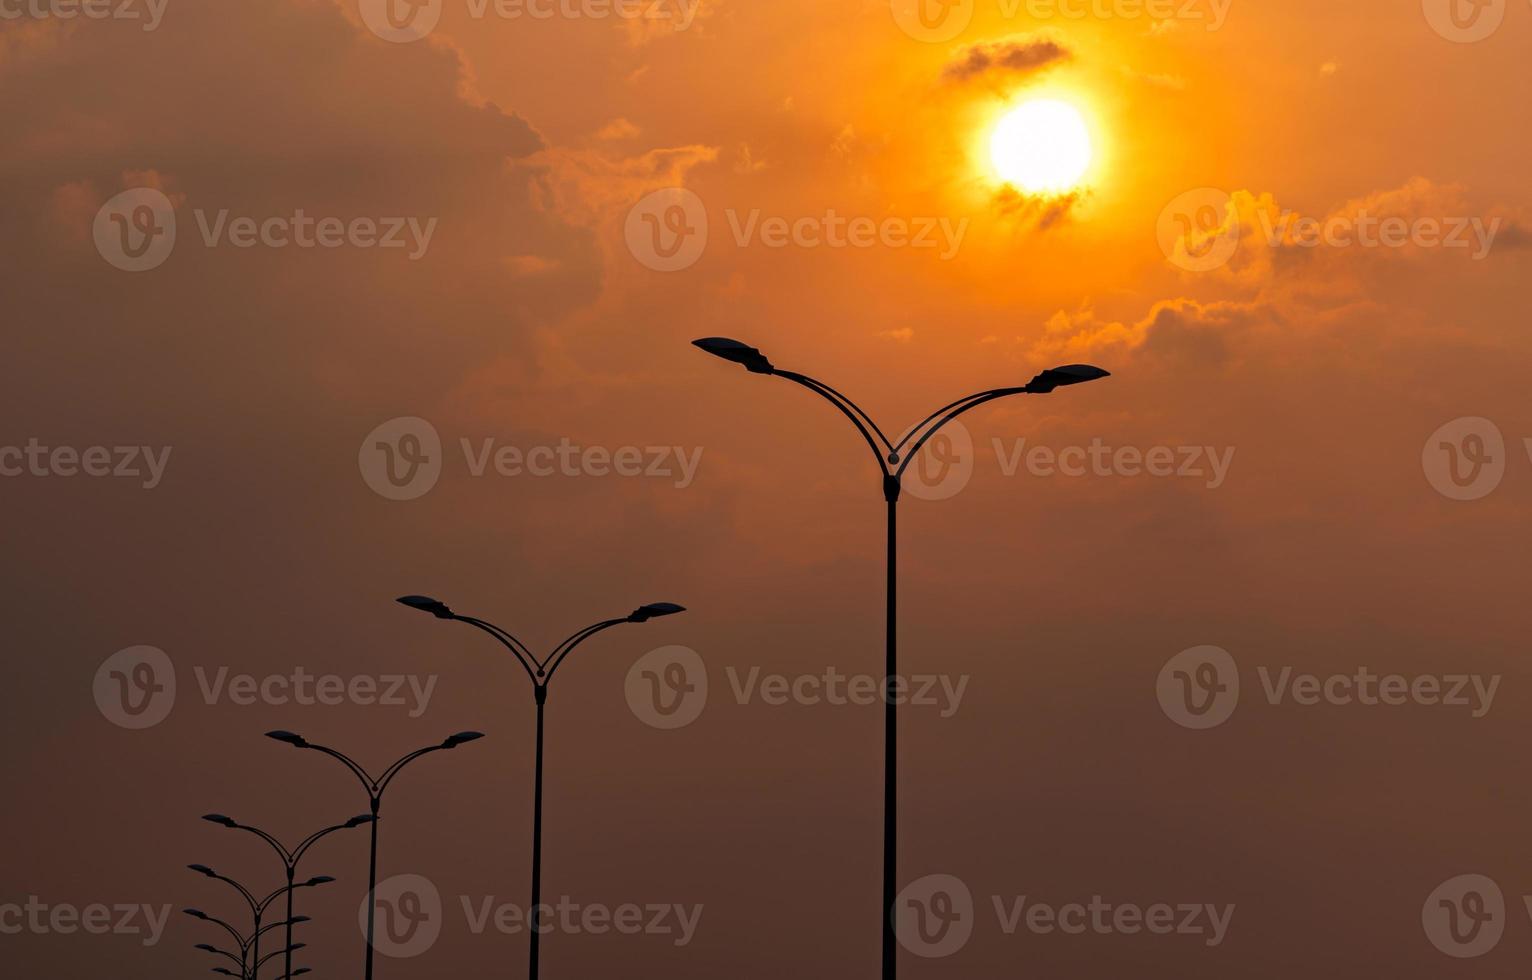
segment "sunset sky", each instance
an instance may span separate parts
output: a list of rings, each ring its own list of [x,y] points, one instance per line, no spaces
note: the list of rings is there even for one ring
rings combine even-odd
[[[183,868],[198,862],[275,889],[281,868],[257,840],[197,820],[222,812],[291,840],[368,808],[340,766],[260,737],[288,728],[377,766],[464,729],[489,735],[401,775],[383,811],[381,875],[424,875],[441,895],[441,937],[417,955],[379,958],[379,980],[525,975],[526,934],[474,929],[479,908],[527,900],[533,695],[520,670],[484,636],[393,603],[417,592],[500,624],[542,651],[583,625],[664,600],[688,612],[592,638],[550,694],[543,894],[587,905],[700,905],[695,936],[552,934],[543,939],[546,978],[874,977],[878,966],[881,706],[765,701],[749,678],[882,674],[884,508],[877,471],[846,420],[806,391],[704,355],[691,340],[733,336],[853,397],[892,436],[964,393],[1018,385],[1054,364],[1099,364],[1111,379],[980,407],[946,433],[900,507],[901,666],[962,703],[901,708],[901,876],[954,875],[972,892],[972,938],[951,953],[905,952],[904,977],[1519,977],[1532,947],[1532,866],[1521,856],[1532,796],[1518,763],[1532,727],[1524,622],[1532,463],[1528,302],[1532,268],[1530,5],[1522,0],[1326,3],[1310,0],[426,0],[222,0],[117,0],[88,17],[66,0],[0,0],[6,350],[0,447],[10,673],[0,698],[6,783],[0,958],[8,976],[204,975],[217,933],[175,911],[160,936],[63,934],[8,916],[7,906],[173,905],[234,917],[233,894]],[[340,880],[301,898],[313,977],[359,979],[367,849],[362,835],[324,841],[303,869]],[[1000,908],[1026,902],[1233,906],[1225,936],[1007,931]],[[427,705],[301,704],[260,693],[242,705],[226,683],[298,672],[341,680],[400,677],[431,687]],[[670,646],[694,651],[709,686],[701,716],[665,730],[632,702],[641,657]],[[1241,681],[1232,717],[1199,731],[1165,697],[1178,653],[1222,649]],[[1456,950],[1431,922],[1437,888],[1472,873],[1503,890],[1499,941]],[[162,650],[177,686],[164,718],[140,727],[111,707],[112,670],[132,680],[141,646]],[[1366,671],[1405,678],[1405,704],[1345,702],[1323,681]],[[1466,706],[1418,693],[1463,677]],[[1317,703],[1270,683],[1314,675]],[[1039,166],[1062,186],[1018,187]]]

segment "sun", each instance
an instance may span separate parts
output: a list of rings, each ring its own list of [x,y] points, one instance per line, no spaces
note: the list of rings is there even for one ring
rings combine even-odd
[[[999,178],[1023,191],[1036,194],[1064,194],[1079,186],[1090,165],[1093,154],[1089,130],[1081,113],[1070,103],[1051,99],[1035,99],[1022,104],[1004,116],[995,127],[990,138],[990,160]]]

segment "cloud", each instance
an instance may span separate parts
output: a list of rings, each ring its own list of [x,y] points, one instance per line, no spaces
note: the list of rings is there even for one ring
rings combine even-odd
[[[1000,40],[976,43],[960,50],[956,58],[944,67],[942,77],[950,82],[963,83],[988,75],[1031,76],[1070,59],[1073,55],[1057,41],[1040,35],[1017,35]]]
[[[602,126],[596,133],[596,139],[604,141],[620,141],[635,138],[640,134],[639,128],[628,119],[619,117]]]
[[[1076,190],[1066,194],[1044,195],[1028,194],[1007,183],[996,194],[993,201],[994,206],[999,213],[1015,220],[1021,225],[1042,231],[1055,227],[1067,218],[1075,206],[1084,199],[1083,192]]]

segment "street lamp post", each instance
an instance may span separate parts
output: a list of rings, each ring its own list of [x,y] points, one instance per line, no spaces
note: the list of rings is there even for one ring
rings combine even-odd
[[[297,884],[290,882],[275,890],[263,899],[256,899],[253,893],[233,879],[218,873],[206,865],[190,864],[188,869],[209,878],[223,882],[235,889],[246,903],[252,915],[252,932],[248,941],[242,945],[241,957],[248,948],[250,955],[250,980],[257,980],[259,966],[272,956],[292,953],[291,925],[309,921],[307,917],[294,917],[289,913],[287,920],[262,927],[262,920],[271,903],[286,893],[291,908],[291,892],[297,888],[313,887],[334,882],[335,878],[328,876],[316,876]],[[260,954],[260,937],[268,930],[286,926],[290,947],[263,958]],[[218,924],[238,937],[238,932],[226,924],[194,909],[187,909],[186,913],[200,919]],[[302,971],[294,971],[294,977]]]
[[[255,980],[254,968],[249,965],[249,958],[252,944],[263,934],[274,929],[283,927],[286,923],[272,923],[260,928],[248,938],[230,924],[195,908],[185,908],[182,913],[197,919],[220,927],[234,939],[239,952],[237,957],[226,951],[207,944],[197,944],[194,948],[226,957],[240,966],[240,974],[234,974],[223,968],[214,968],[214,972],[223,973],[230,976],[238,976],[243,980]],[[310,921],[305,915],[293,919],[294,924]],[[293,971],[294,977],[309,972],[308,967]],[[303,944],[297,944],[294,949],[303,948]]]
[[[309,849],[320,840],[332,833],[375,822],[376,816],[369,814],[356,816],[345,822],[325,828],[308,836],[297,847],[290,850],[272,835],[260,829],[239,823],[222,814],[207,814],[202,819],[227,828],[241,830],[259,837],[272,847],[283,863],[286,876],[287,917],[286,944],[287,948],[284,960],[284,978],[290,980],[292,973],[292,933],[295,880],[298,863]]]
[[[892,690],[897,682],[897,581],[896,570],[897,508],[903,474],[929,440],[948,423],[969,410],[996,399],[1016,394],[1047,394],[1057,388],[1108,377],[1108,371],[1088,365],[1071,365],[1044,370],[1025,385],[984,391],[959,399],[931,414],[897,442],[891,442],[866,412],[835,389],[806,375],[778,369],[758,349],[736,340],[715,337],[694,341],[694,345],[711,354],[745,367],[750,373],[780,377],[803,386],[831,403],[852,422],[872,451],[882,475],[882,491],[887,507],[887,542],[884,791],[884,828],[882,910],[882,978],[892,980],[896,974],[896,937],[894,929],[894,905],[897,893],[896,863],[897,849],[897,712]]]
[[[487,633],[508,649],[524,669],[533,685],[536,708],[536,730],[533,845],[531,881],[529,979],[534,980],[538,977],[540,931],[539,905],[540,901],[542,810],[544,759],[544,717],[549,685],[557,669],[575,648],[595,634],[624,623],[642,623],[651,619],[683,612],[684,608],[673,603],[653,603],[642,606],[626,616],[599,622],[578,631],[557,646],[546,658],[539,660],[529,649],[506,630],[480,619],[456,614],[444,603],[426,596],[410,595],[396,600],[407,606],[433,615],[437,618],[465,623]]]
[[[299,734],[280,730],[266,733],[267,737],[302,749],[311,749],[333,757],[345,765],[362,783],[368,795],[372,814],[369,873],[367,897],[368,904],[365,961],[365,980],[373,980],[374,952],[375,891],[376,887],[379,814],[383,793],[395,776],[412,761],[433,752],[453,749],[459,745],[484,737],[480,732],[463,732],[452,735],[439,744],[417,750],[404,756],[392,764],[379,777],[374,778],[357,762],[337,750],[310,742]]]

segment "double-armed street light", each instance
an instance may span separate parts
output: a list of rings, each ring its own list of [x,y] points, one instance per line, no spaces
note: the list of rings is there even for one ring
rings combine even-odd
[[[536,708],[536,732],[531,903],[528,914],[530,925],[529,979],[537,980],[541,926],[539,913],[540,897],[542,810],[544,759],[544,714],[549,685],[558,668],[576,647],[599,632],[626,623],[643,623],[651,619],[683,612],[684,608],[673,603],[653,603],[642,606],[626,616],[602,621],[578,631],[557,646],[547,657],[540,659],[534,656],[527,647],[506,630],[480,619],[455,613],[446,604],[427,596],[412,595],[399,598],[398,602],[441,619],[464,623],[485,632],[509,650],[523,668],[532,684]]]
[[[311,749],[332,757],[344,764],[361,782],[368,795],[372,814],[370,856],[367,898],[368,905],[364,980],[372,980],[374,965],[374,929],[376,906],[375,894],[377,873],[378,821],[383,792],[403,768],[418,758],[437,751],[448,750],[483,737],[479,732],[461,732],[450,736],[441,743],[416,750],[404,756],[385,769],[379,777],[374,778],[359,764],[341,752],[309,741],[302,736],[291,732],[278,730],[266,733],[267,737],[301,749]]]
[[[864,410],[830,386],[805,375],[776,368],[760,350],[737,340],[714,337],[692,342],[705,352],[743,366],[753,374],[780,377],[806,388],[833,404],[856,428],[871,449],[882,475],[882,492],[887,505],[886,668],[884,775],[884,835],[882,917],[882,978],[892,980],[896,973],[896,936],[893,925],[897,890],[896,865],[897,843],[897,729],[896,698],[891,695],[897,682],[896,558],[897,504],[905,471],[937,431],[964,413],[996,399],[1018,394],[1048,394],[1058,388],[1108,377],[1108,371],[1089,365],[1068,365],[1043,371],[1025,385],[983,391],[958,400],[934,412],[895,443],[891,441]]]
[[[284,894],[288,896],[290,909],[292,892],[298,888],[315,887],[336,881],[333,877],[320,875],[296,884],[290,881],[259,900],[245,886],[205,865],[191,863],[187,868],[208,878],[223,882],[236,890],[249,908],[252,918],[252,931],[248,941],[242,942],[241,958],[249,951],[250,980],[258,980],[259,966],[274,956],[286,954],[289,959],[293,948],[291,941],[291,926],[309,921],[306,917],[293,917],[290,913],[285,921],[263,926],[262,921],[271,903]],[[287,947],[263,958],[260,954],[260,937],[270,929],[286,927],[288,939]],[[233,927],[196,909],[187,909],[185,913],[197,919],[214,923],[233,933],[238,940],[243,938]],[[292,971],[294,976],[306,971]]]
[[[238,977],[242,980],[255,980],[261,963],[282,954],[283,950],[274,952],[252,966],[249,961],[252,944],[256,943],[261,934],[282,927],[287,923],[276,922],[265,925],[248,937],[227,922],[194,908],[185,908],[183,913],[194,918],[220,927],[234,939],[238,950],[238,956],[209,944],[196,944],[194,948],[225,957],[238,964],[240,972],[236,974],[222,967],[213,967],[213,972]],[[305,916],[298,916],[291,921],[295,924],[311,921]],[[311,971],[307,967],[293,971],[293,976],[298,976]],[[304,944],[295,944],[294,950],[303,948]]]
[[[286,888],[286,949],[284,977],[290,980],[292,973],[292,931],[295,882],[298,864],[309,849],[320,840],[333,833],[376,822],[377,816],[370,814],[356,816],[340,824],[327,827],[308,836],[294,848],[289,849],[271,834],[257,828],[242,824],[222,814],[207,814],[202,819],[230,829],[245,831],[258,837],[270,845],[283,863],[287,883]]]

